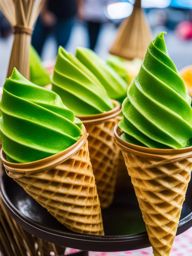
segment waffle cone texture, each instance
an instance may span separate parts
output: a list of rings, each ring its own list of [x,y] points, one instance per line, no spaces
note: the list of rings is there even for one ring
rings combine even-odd
[[[50,214],[56,218],[61,223],[69,229],[75,232],[97,235],[104,235],[100,204],[96,186],[95,180],[89,155],[87,137],[85,131],[81,138],[73,145],[64,151],[54,155],[35,162],[25,163],[20,164],[7,161],[3,151],[1,154],[3,164],[8,175],[15,180],[18,184],[22,186],[24,190],[42,206],[48,210]]]
[[[102,208],[108,208],[112,202],[114,194],[117,176],[117,165],[120,153],[119,149],[114,142],[113,130],[119,119],[120,109],[120,104],[114,100],[114,109],[108,112],[96,115],[84,116],[78,116],[84,124],[89,135],[88,137],[88,141],[90,156],[96,181],[97,187],[101,205]]]
[[[183,204],[191,175],[192,163],[192,147],[179,150],[167,149],[157,149],[147,148],[130,144],[124,141],[120,137],[121,133],[119,129],[115,127],[115,138],[116,142],[122,151],[127,168],[129,174],[136,194],[145,224],[149,239],[155,256],[169,256],[175,238]]]

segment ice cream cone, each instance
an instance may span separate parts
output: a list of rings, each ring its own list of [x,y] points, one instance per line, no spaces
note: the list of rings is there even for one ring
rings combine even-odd
[[[191,174],[192,164],[192,147],[181,149],[157,149],[138,146],[129,143],[121,139],[121,131],[117,128],[115,128],[115,141],[120,148],[123,154],[129,175],[131,176],[131,180],[135,190],[136,194],[146,227],[150,242],[153,248],[154,254],[156,256],[166,256],[170,255],[171,248],[175,237],[181,213],[182,208]]]
[[[98,192],[102,208],[106,208],[110,205],[113,199],[117,175],[117,167],[116,169],[119,153],[119,149],[114,143],[114,139],[113,132],[114,128],[118,121],[119,117],[120,110],[120,104],[114,100],[114,107],[111,111],[96,115],[82,116],[78,116],[84,124],[89,135],[88,140],[90,156],[96,181]]]
[[[77,232],[98,235],[103,235],[103,226],[102,222],[101,209],[96,187],[95,180],[89,156],[87,137],[85,130],[84,133],[76,143],[64,151],[44,159],[28,163],[14,163],[7,161],[3,150],[1,154],[3,164],[8,175],[21,185],[26,192],[35,199],[38,203],[44,207],[61,223],[71,230]]]
[[[119,118],[119,114],[121,110],[118,102],[114,101],[114,107],[111,111],[96,115],[82,116],[78,116],[84,124],[89,135],[88,138],[89,147],[89,151],[97,186],[97,188],[102,208],[108,207],[112,202],[116,183],[117,173],[117,167],[119,155],[119,149],[114,143],[113,129],[117,123]]]

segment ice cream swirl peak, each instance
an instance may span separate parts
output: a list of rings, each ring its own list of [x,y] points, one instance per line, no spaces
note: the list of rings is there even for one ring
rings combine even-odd
[[[113,108],[113,104],[106,91],[97,78],[74,56],[66,51],[64,48],[60,47],[58,53],[52,81],[52,90],[59,94],[66,106],[72,110],[76,115],[88,115],[97,114],[109,111]]]
[[[78,140],[81,135],[81,124],[80,120],[76,119],[72,111],[69,110],[62,102],[61,98],[55,93],[40,87],[32,83],[25,78],[15,69],[10,77],[6,81],[4,85],[1,105],[2,115],[1,129],[3,150],[8,158],[10,160],[16,162],[29,162],[41,159],[48,156],[55,154],[67,148]]]
[[[119,126],[124,133],[123,138],[132,143],[138,144],[154,148],[182,148],[188,146],[192,137],[192,116],[191,101],[184,83],[177,70],[175,65],[168,54],[164,38],[164,33],[160,33],[156,38],[149,46],[142,65],[138,75],[129,88],[127,93],[127,97],[124,102],[122,110],[123,114],[123,118]]]

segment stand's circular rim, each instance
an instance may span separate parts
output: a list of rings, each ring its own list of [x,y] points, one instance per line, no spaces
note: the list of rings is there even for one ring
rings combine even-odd
[[[76,248],[77,249],[89,251],[101,251],[105,252],[126,251],[140,249],[150,247],[150,243],[146,232],[130,235],[112,235],[98,236],[74,233],[69,230],[69,232],[52,229],[44,227],[37,223],[35,223],[18,211],[18,210],[10,201],[5,191],[3,179],[1,177],[0,182],[0,194],[5,205],[8,209],[12,215],[21,225],[26,231],[30,232],[39,237],[43,239],[48,240],[55,243],[60,245],[62,244],[66,247]],[[192,225],[192,212],[180,220],[177,235],[182,233],[189,229]],[[137,244],[140,243],[140,246]]]
[[[130,237],[130,235],[111,235],[113,236],[108,235],[100,236],[102,235],[97,235],[81,234],[75,233],[69,230],[69,233],[65,231],[60,231],[55,229],[51,229],[44,227],[43,228],[44,229],[46,233],[47,232],[53,233],[53,230],[56,234],[61,235],[66,235],[70,234],[71,237],[75,237],[79,238],[86,237],[90,239],[91,240],[104,240],[109,238],[114,239],[120,239],[128,237]],[[42,226],[37,223],[33,223],[30,219],[26,217],[21,213],[18,210],[13,204],[11,204],[5,192],[4,186],[2,184],[4,183],[1,183],[1,193],[3,201],[7,207],[10,212],[17,218],[21,220],[22,222],[30,225],[38,229],[42,229]],[[144,236],[145,234],[145,232],[144,232],[137,235],[135,236]],[[28,223],[27,223],[26,219],[28,219]]]

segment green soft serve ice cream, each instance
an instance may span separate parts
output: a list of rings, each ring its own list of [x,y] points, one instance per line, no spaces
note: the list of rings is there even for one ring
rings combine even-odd
[[[30,57],[29,55],[30,61],[30,81],[36,84],[41,86],[45,86],[51,83],[50,75],[49,74],[47,70],[43,66],[41,62],[41,60],[34,48],[31,45],[30,50]]]
[[[70,109],[77,115],[87,115],[98,114],[109,111],[114,107],[107,93],[103,87],[97,79],[77,58],[71,54],[66,52],[61,46],[58,51],[58,54],[54,71],[52,83],[52,87],[53,91],[57,92],[61,97],[66,106]]]
[[[122,79],[119,75],[98,56],[91,50],[90,49],[82,48],[78,47],[76,51],[76,57],[95,75],[106,90],[110,98],[115,99],[119,101],[121,101],[125,98],[126,94],[127,86],[128,86],[127,82]]]
[[[60,97],[55,93],[38,86],[29,81],[25,78],[15,69],[14,69],[13,73],[6,81],[4,85],[1,106],[2,113],[1,128],[3,150],[10,161],[23,163],[24,162],[29,162],[41,159],[57,153],[64,150],[76,142],[80,137],[82,132],[82,128],[80,120],[75,118],[74,114],[64,105]]]
[[[191,145],[192,131],[192,114],[191,101],[183,81],[179,75],[175,65],[168,54],[164,38],[164,33],[160,33],[156,38],[149,46],[139,73],[129,88],[127,93],[127,97],[123,103],[122,111],[123,113],[123,118],[119,125],[123,133],[122,137],[128,142],[153,148],[172,148],[177,149],[186,147]]]
[[[107,65],[109,65],[114,71],[118,73],[121,78],[128,84],[131,82],[131,77],[128,72],[128,70],[126,66],[127,65],[127,61],[124,59],[116,56],[110,55],[106,61]],[[125,95],[126,97],[126,92]]]

